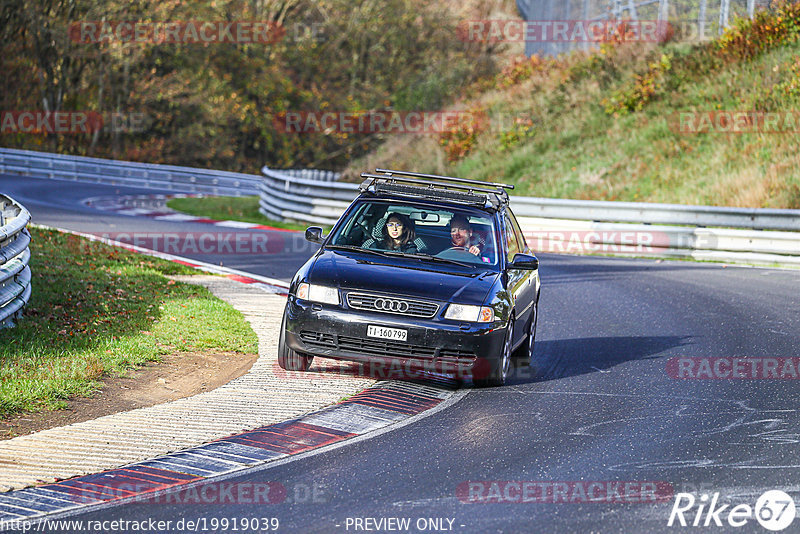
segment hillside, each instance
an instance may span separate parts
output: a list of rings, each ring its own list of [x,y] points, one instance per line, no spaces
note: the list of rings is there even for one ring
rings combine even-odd
[[[740,20],[721,38],[710,42],[649,44],[633,42],[612,42],[588,53],[580,52],[550,60],[535,57],[513,63],[491,80],[471,85],[455,109],[470,111],[473,118],[440,135],[395,135],[379,148],[348,166],[347,175],[353,177],[362,170],[383,167],[451,174],[515,183],[517,194],[548,197],[761,207],[800,208],[800,43],[800,3],[784,4],[771,12],[759,12],[753,21]]]

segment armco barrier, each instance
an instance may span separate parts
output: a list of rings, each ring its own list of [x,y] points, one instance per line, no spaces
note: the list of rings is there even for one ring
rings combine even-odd
[[[233,196],[258,195],[262,176],[196,168],[131,162],[21,150],[0,148],[0,173],[17,174],[34,177],[146,188],[156,188],[183,192]]]
[[[800,210],[774,209],[759,209],[643,203],[569,200],[511,196],[511,205],[532,248],[540,252],[593,253],[624,255],[646,255],[719,261],[800,266]],[[333,225],[358,192],[358,184],[322,182],[310,179],[299,179],[285,172],[263,167],[265,179],[261,186],[260,211],[270,218],[314,224]]]
[[[513,211],[519,216],[580,220],[589,220],[601,222],[623,222],[653,224],[669,224],[724,227],[769,230],[800,231],[800,210],[778,209],[761,209],[630,202],[618,202],[522,197],[512,197]]]
[[[636,254],[641,251],[624,248],[632,232],[646,241],[657,236],[656,245],[645,252],[665,256],[769,264],[800,265],[800,210],[757,209],[661,204],[550,199],[514,196],[510,201],[526,235],[548,244],[549,251]],[[136,163],[0,148],[0,171],[39,177],[223,195],[260,195],[260,211],[271,219],[296,221],[332,226],[357,193],[357,184],[337,182],[338,174],[329,171],[311,170],[277,171],[264,167],[260,176],[182,167]]]
[[[30,253],[29,249],[30,235],[26,227],[30,220],[30,214],[23,206],[6,196],[0,194],[0,327],[14,326],[14,320],[21,316],[22,310],[29,300],[31,293],[31,272],[29,267]]]
[[[274,171],[265,166],[261,169],[264,177],[260,187],[260,212],[270,218],[276,220],[291,220],[316,224],[331,225],[335,223],[344,210],[357,195],[357,184],[336,182],[334,173],[317,176],[297,177],[297,171]]]

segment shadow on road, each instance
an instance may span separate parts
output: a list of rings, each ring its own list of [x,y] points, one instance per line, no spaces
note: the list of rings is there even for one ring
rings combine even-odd
[[[602,372],[621,363],[633,360],[654,359],[659,354],[670,349],[690,344],[688,340],[689,336],[618,336],[616,337],[595,337],[553,340],[537,342],[530,368],[520,368],[514,378],[514,383],[538,382],[590,373]]]

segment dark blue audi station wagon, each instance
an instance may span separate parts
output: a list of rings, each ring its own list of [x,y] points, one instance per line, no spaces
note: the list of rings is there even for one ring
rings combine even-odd
[[[531,252],[509,206],[508,185],[412,172],[378,169],[373,173],[363,173],[359,194],[326,237],[318,226],[306,229],[306,239],[322,246],[298,271],[291,282],[279,340],[278,361],[283,370],[308,371],[314,356],[360,362],[372,370],[400,370],[405,377],[428,372],[471,381],[478,386],[501,386],[507,381],[512,364],[530,364],[536,331],[540,285],[537,257]]]

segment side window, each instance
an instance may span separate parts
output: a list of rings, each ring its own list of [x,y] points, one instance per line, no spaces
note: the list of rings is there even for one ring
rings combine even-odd
[[[515,255],[521,252],[518,240],[513,228],[512,224],[507,215],[505,219],[504,229],[507,248],[507,261],[512,261]]]
[[[510,211],[506,213],[507,218],[511,221],[514,232],[518,240],[521,252],[525,252],[528,248],[525,238],[517,221],[514,215]]]

